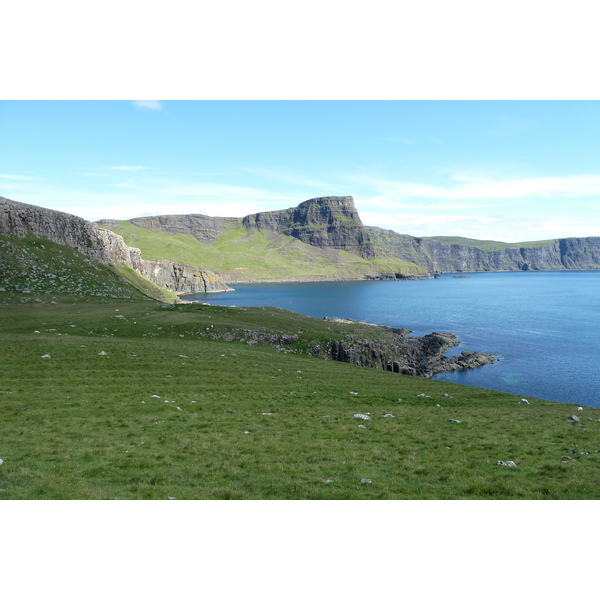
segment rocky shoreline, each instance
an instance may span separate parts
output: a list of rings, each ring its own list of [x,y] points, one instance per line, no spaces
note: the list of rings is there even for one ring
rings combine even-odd
[[[445,353],[450,349],[460,344],[454,334],[433,332],[422,337],[407,337],[410,331],[371,324],[366,324],[389,334],[385,336],[378,336],[374,339],[364,336],[348,334],[344,340],[333,340],[326,342],[312,342],[309,347],[309,355],[408,375],[429,378],[438,373],[449,371],[470,369],[496,362],[495,355],[479,352],[462,351],[460,355],[447,357]]]

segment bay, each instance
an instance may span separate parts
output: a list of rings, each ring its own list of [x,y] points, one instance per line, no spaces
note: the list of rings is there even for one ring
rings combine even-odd
[[[236,284],[234,293],[185,295],[186,300],[201,300],[215,305],[274,306],[317,318],[330,317],[350,318],[412,330],[412,335],[422,336],[433,331],[454,333],[462,343],[448,354],[464,350],[492,353],[499,357],[498,363],[470,370],[438,374],[434,379],[556,401],[600,408],[600,271],[561,271],[557,272],[515,272],[462,274],[458,279],[446,273],[442,278],[411,281],[371,281],[291,283]]]

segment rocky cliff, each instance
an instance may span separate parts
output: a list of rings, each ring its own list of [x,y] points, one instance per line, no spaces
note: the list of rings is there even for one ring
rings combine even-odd
[[[146,261],[142,259],[140,250],[126,245],[121,236],[77,216],[62,212],[17,202],[0,197],[0,234],[11,234],[23,238],[29,233],[76,249],[83,254],[105,264],[121,263],[135,270],[150,281],[177,293],[224,291],[229,289],[215,273],[188,265],[166,261]]]
[[[375,258],[376,252],[368,233],[361,221],[351,196],[318,197],[304,202],[295,207],[283,210],[258,213],[244,217],[243,224],[246,228],[267,229],[296,238],[305,243],[322,248],[331,248],[351,252],[365,258]]]
[[[271,232],[292,238],[319,249],[344,250],[366,259],[398,259],[417,266],[403,273],[381,272],[368,278],[401,278],[420,269],[423,273],[444,272],[469,272],[583,269],[588,270],[600,269],[600,237],[568,238],[542,243],[534,247],[510,247],[491,252],[482,250],[474,245],[453,244],[424,237],[415,237],[376,227],[364,226],[357,211],[352,196],[315,197],[289,209],[255,213],[241,219],[213,217],[202,215],[172,215],[131,219],[131,224],[150,230],[172,234],[185,233],[204,243],[213,243],[220,234],[234,228],[245,227],[249,232],[256,231]],[[376,260],[373,273],[382,268]],[[110,226],[111,221],[100,221],[106,224]]]
[[[427,238],[414,237],[375,227],[367,227],[370,236],[380,251],[417,264],[429,272],[541,271],[570,269],[577,270],[600,270],[600,237],[574,238],[557,239],[534,247],[506,248],[491,252],[487,252],[473,246],[445,243]]]

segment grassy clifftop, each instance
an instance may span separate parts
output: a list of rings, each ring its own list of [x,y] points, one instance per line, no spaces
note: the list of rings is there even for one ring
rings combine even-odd
[[[512,243],[503,242],[491,240],[481,240],[456,236],[433,236],[427,239],[429,239],[447,244],[453,244],[478,248],[486,252],[493,252],[509,248],[535,248],[548,246],[555,240],[544,240],[524,242]]]
[[[359,278],[376,275],[383,272],[390,273],[417,274],[422,271],[415,265],[395,258],[366,259],[350,252],[329,248],[320,248],[303,242],[293,237],[266,230],[248,229],[244,227],[238,227],[222,233],[211,243],[202,243],[190,234],[175,234],[153,231],[137,226],[128,221],[110,224],[110,229],[123,237],[127,244],[141,249],[143,258],[149,260],[165,259],[198,265],[220,274],[226,282],[281,279],[330,279]]]

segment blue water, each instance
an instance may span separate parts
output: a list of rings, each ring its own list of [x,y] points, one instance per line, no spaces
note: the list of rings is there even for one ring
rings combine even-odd
[[[501,359],[496,363],[471,370],[437,374],[435,379],[551,400],[600,407],[600,272],[559,272],[475,273],[459,280],[445,274],[441,279],[428,279],[416,281],[372,281],[309,283],[237,284],[235,292],[216,294],[196,294],[185,298],[205,301],[215,305],[273,306],[320,318],[327,316],[355,319],[412,330],[412,335],[422,336],[433,331],[454,333],[462,343],[451,352],[466,350],[493,353]]]

